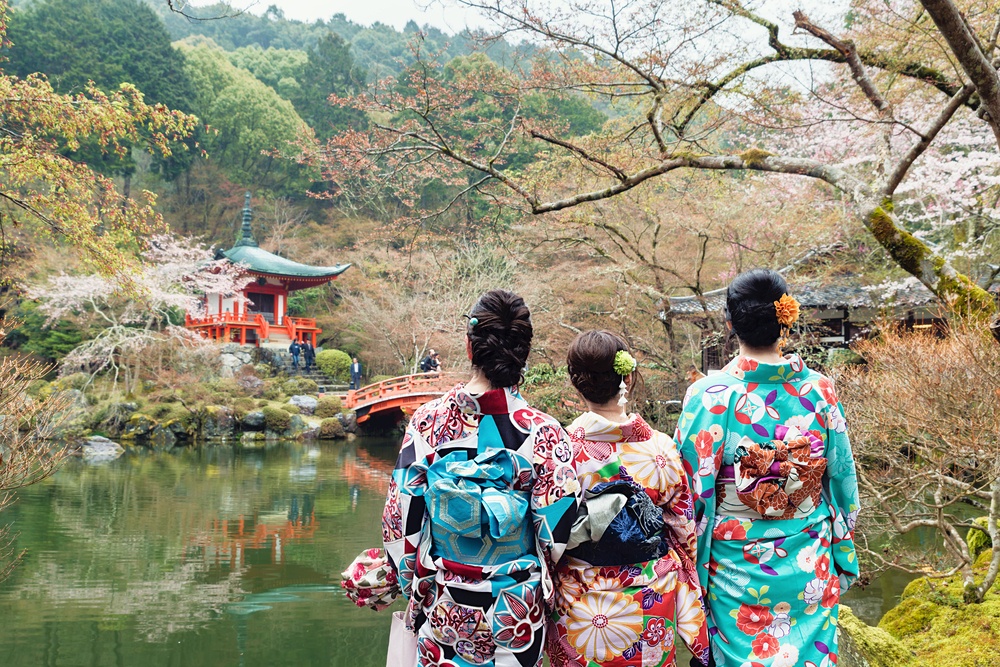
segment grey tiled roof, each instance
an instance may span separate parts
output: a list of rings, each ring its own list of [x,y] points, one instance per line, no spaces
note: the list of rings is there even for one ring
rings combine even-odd
[[[908,286],[887,298],[883,290],[868,288],[854,282],[843,281],[824,285],[817,283],[792,284],[792,293],[804,308],[845,308],[878,307],[892,305],[903,305],[916,306],[933,302],[936,298],[934,294],[922,284]],[[725,304],[726,287],[704,293],[705,305],[697,296],[670,297],[671,311],[676,314],[696,314],[703,313],[706,306],[711,313],[722,312]]]

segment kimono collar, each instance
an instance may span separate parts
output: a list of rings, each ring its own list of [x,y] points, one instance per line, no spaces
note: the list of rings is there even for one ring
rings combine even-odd
[[[739,355],[726,365],[723,372],[745,382],[760,383],[794,383],[802,381],[810,371],[798,355],[790,354],[779,364],[768,364],[749,357]]]
[[[643,442],[652,439],[652,429],[639,414],[630,414],[628,421],[621,423],[614,422],[589,410],[578,417],[569,428],[572,435],[594,442]]]
[[[511,387],[499,389],[492,389],[480,394],[476,394],[466,391],[464,384],[458,384],[443,397],[444,402],[454,404],[465,414],[483,414],[487,415],[504,414],[509,414],[529,406],[519,393],[516,387]]]

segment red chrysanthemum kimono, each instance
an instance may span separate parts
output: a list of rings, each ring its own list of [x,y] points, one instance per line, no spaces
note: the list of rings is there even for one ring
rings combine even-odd
[[[699,533],[699,576],[706,593],[713,656],[718,667],[834,667],[837,663],[837,602],[858,573],[853,534],[858,508],[857,479],[844,416],[830,379],[807,368],[799,357],[792,355],[779,364],[764,364],[747,357],[736,357],[721,373],[698,380],[687,392],[676,436],[695,495],[695,512]]]
[[[653,430],[640,416],[634,415],[624,424],[614,423],[590,411],[580,416],[568,429],[574,445],[574,462],[587,503],[574,525],[566,554],[556,570],[556,609],[550,625],[547,649],[553,667],[579,667],[670,666],[675,664],[675,638],[683,639],[694,655],[707,661],[708,647],[707,629],[695,564],[696,535],[692,514],[692,498],[677,449],[669,436]]]

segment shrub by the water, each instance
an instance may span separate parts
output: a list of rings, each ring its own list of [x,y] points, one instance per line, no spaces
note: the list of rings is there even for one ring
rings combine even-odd
[[[325,396],[319,399],[314,413],[316,417],[323,418],[328,418],[335,417],[341,411],[342,407],[340,399],[335,396]]]
[[[291,414],[284,409],[271,406],[267,406],[262,409],[264,416],[266,429],[269,431],[278,432],[286,431],[289,427],[291,422]]]
[[[349,373],[351,362],[351,357],[342,350],[323,350],[316,355],[316,364],[324,374],[336,380],[345,381],[349,380]]]
[[[344,438],[346,435],[345,429],[339,420],[335,418],[326,418],[321,422],[319,430],[319,436],[322,438]]]

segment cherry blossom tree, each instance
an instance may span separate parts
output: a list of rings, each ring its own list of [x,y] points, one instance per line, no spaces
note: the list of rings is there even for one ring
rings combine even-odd
[[[805,13],[783,10],[779,3],[701,0],[689,3],[665,3],[654,0],[546,2],[542,0],[457,0],[494,23],[493,36],[531,39],[541,50],[539,57],[512,66],[450,79],[435,58],[415,45],[416,61],[397,78],[377,82],[364,94],[331,102],[368,111],[373,120],[367,131],[347,131],[305,152],[303,159],[321,166],[335,196],[395,199],[407,210],[400,222],[419,223],[473,195],[526,214],[560,217],[560,212],[614,198],[682,170],[746,172],[781,181],[805,177],[827,185],[899,265],[956,309],[991,314],[995,303],[969,276],[957,269],[952,257],[909,216],[924,216],[942,196],[920,186],[936,176],[927,151],[944,137],[972,133],[981,147],[992,133],[983,81],[953,67],[957,53],[916,1],[855,1],[848,14],[813,21]],[[540,90],[555,95],[584,95],[614,109],[613,117],[600,132],[573,137],[558,119],[529,119],[521,108],[525,97]],[[970,16],[965,25],[979,43],[981,56],[992,57],[997,34],[995,2],[963,3]],[[954,166],[983,176],[984,202],[995,196],[993,161],[962,148]],[[449,186],[453,195],[442,207],[422,207],[419,187],[433,177]],[[525,152],[536,158],[528,166],[514,157]],[[849,27],[834,32],[837,21]]]
[[[184,328],[173,324],[187,312],[197,315],[204,313],[204,296],[207,292],[242,297],[242,290],[251,279],[242,267],[227,260],[214,260],[211,251],[195,240],[158,234],[150,240],[148,248],[142,255],[139,269],[125,278],[119,276],[59,274],[50,278],[45,284],[29,287],[28,296],[40,302],[42,310],[52,322],[61,319],[85,320],[97,327],[98,333],[68,354],[61,362],[62,373],[85,372],[93,376],[105,371],[112,372],[115,385],[121,379],[127,392],[135,387],[143,362],[143,352],[159,342],[191,349],[202,347],[206,340]],[[123,279],[128,281],[129,289],[125,289]]]

